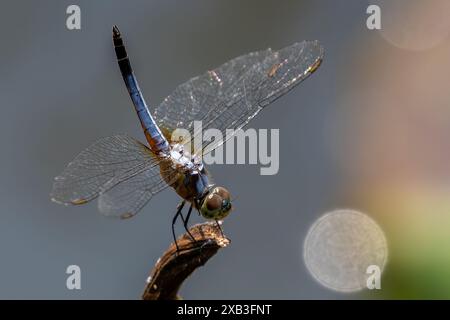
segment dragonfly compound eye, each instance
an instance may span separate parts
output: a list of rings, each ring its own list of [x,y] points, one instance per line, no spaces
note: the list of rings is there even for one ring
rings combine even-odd
[[[227,189],[226,189],[222,187],[216,187],[215,189],[214,187],[213,193],[218,194],[222,199],[230,201],[230,194]]]
[[[222,209],[223,211],[227,211],[231,209],[231,203],[229,199],[223,199],[222,202]]]
[[[207,210],[210,211],[214,211],[220,209],[222,205],[222,201],[221,197],[215,194],[212,194],[208,196],[205,201]]]
[[[228,199],[224,199],[218,194],[213,192],[208,195],[205,199],[201,207],[200,211],[203,217],[210,219],[222,219],[227,216],[230,211],[231,207],[231,203]]]

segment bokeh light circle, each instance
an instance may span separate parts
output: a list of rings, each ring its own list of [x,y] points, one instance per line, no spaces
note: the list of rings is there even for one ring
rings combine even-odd
[[[325,214],[313,223],[309,230],[304,242],[304,261],[308,270],[317,281],[327,288],[342,292],[351,292],[358,291],[367,287],[367,280],[370,275],[366,273],[368,267],[375,264],[382,272],[387,261],[388,251],[387,242],[383,232],[376,222],[366,215],[358,211],[346,209],[338,209]]]
[[[448,17],[450,13],[450,1],[446,0],[394,0],[370,0],[370,4],[379,5],[381,12],[381,26],[380,33],[383,38],[393,45],[403,49],[415,51],[421,51],[433,48],[448,38],[450,31],[450,20]]]

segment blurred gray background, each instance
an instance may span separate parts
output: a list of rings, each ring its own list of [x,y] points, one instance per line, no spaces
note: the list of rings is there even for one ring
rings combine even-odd
[[[66,207],[50,202],[49,195],[53,179],[76,155],[98,138],[118,133],[126,133],[145,141],[118,69],[111,41],[111,26],[116,23],[122,31],[132,63],[148,103],[156,105],[179,84],[238,55],[268,47],[277,49],[302,40],[319,40],[326,49],[325,61],[316,73],[294,90],[261,113],[249,126],[256,128],[280,128],[280,172],[274,176],[261,176],[256,165],[218,165],[209,167],[216,182],[227,187],[238,198],[233,214],[224,222],[224,230],[233,243],[220,252],[185,283],[180,295],[189,299],[271,299],[356,298],[360,296],[334,292],[320,286],[306,271],[302,257],[303,240],[310,224],[329,209],[353,205],[338,198],[340,184],[344,179],[329,146],[328,122],[336,107],[336,95],[359,53],[356,44],[359,38],[386,45],[380,36],[365,27],[367,1],[334,1],[75,1],[81,8],[82,28],[79,32],[66,30],[66,9],[73,1],[8,1],[3,3],[0,15],[1,38],[0,63],[1,146],[0,243],[0,298],[135,299],[140,297],[147,277],[155,262],[171,241],[170,224],[179,198],[171,189],[159,194],[133,219],[122,221],[105,218],[97,212],[96,203],[77,207]],[[80,265],[82,273],[82,290],[67,291],[65,269],[70,264]],[[196,216],[192,222],[202,221]],[[358,67],[365,67],[359,60]]]

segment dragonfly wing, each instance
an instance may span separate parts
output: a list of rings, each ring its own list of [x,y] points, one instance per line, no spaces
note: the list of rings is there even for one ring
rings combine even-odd
[[[193,120],[200,120],[209,112],[210,108],[216,106],[228,96],[227,92],[232,90],[252,67],[259,62],[263,60],[272,53],[271,48],[241,56],[229,61],[212,71],[208,71],[202,75],[193,78],[178,86],[171,95],[166,98],[159,106],[155,108],[154,114],[158,124],[162,128],[166,128],[172,131],[177,128],[193,129]]]
[[[98,207],[100,212],[107,216],[118,217],[123,219],[132,217],[138,213],[147,202],[151,199],[153,195],[161,191],[173,182],[178,172],[170,166],[171,171],[162,169],[158,166],[144,166],[139,170],[135,170],[131,176],[126,172],[116,178],[114,178],[105,184],[104,189],[101,191],[98,202]],[[162,177],[162,173],[166,177],[166,181]],[[121,181],[119,184],[116,180]]]
[[[158,167],[158,160],[145,145],[134,139],[126,135],[117,135],[100,139],[82,152],[67,166],[60,176],[56,177],[51,195],[53,201],[65,204],[83,204],[97,197],[102,190],[106,190],[105,186],[112,187],[116,184],[126,180],[144,167],[147,168]]]
[[[273,53],[247,71],[244,77],[240,80],[240,84],[236,86],[237,90],[229,97],[235,97],[224,101],[218,104],[209,111],[202,120],[203,130],[210,128],[216,128],[222,132],[223,140],[204,142],[203,148],[202,152],[205,154],[212,151],[233,136],[237,130],[242,128],[249,122],[265,107],[289,91],[305,79],[317,69],[323,58],[323,47],[316,41],[305,41],[290,46]],[[198,132],[194,132],[194,136],[202,133]]]
[[[266,106],[287,92],[306,78],[315,71],[322,61],[324,50],[318,41],[303,41],[277,51],[267,50],[252,53],[236,58],[214,70],[194,78],[179,86],[155,111],[155,115],[162,127],[166,126],[172,130],[179,128],[189,129],[192,138],[202,132],[194,132],[193,124],[194,120],[202,120],[202,129],[215,128],[220,130],[225,137],[226,129],[233,129],[231,134],[226,135],[225,140],[203,145],[204,152],[208,152],[214,149],[233,135],[235,130],[242,128]]]

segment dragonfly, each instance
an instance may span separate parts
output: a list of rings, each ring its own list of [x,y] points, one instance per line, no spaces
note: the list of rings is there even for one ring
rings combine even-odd
[[[217,148],[244,126],[268,105],[289,91],[318,69],[324,55],[324,49],[318,41],[305,41],[293,44],[280,50],[265,49],[237,57],[180,85],[151,112],[144,98],[133,70],[118,26],[113,26],[113,42],[119,68],[148,144],[143,143],[127,135],[115,135],[99,139],[79,154],[55,179],[51,195],[53,201],[67,205],[81,205],[98,198],[98,210],[105,215],[125,219],[135,216],[155,195],[170,186],[182,198],[172,221],[172,233],[176,246],[175,226],[180,216],[187,233],[189,219],[194,208],[203,218],[220,223],[233,209],[231,193],[225,188],[212,183],[212,178],[203,163],[201,156]],[[203,129],[215,128],[226,134],[226,140],[205,142],[197,152],[186,146],[202,132],[196,132],[193,123],[201,120]],[[181,139],[172,139],[172,133],[179,128],[186,129],[190,134]],[[190,205],[186,217],[182,212],[186,202]]]

